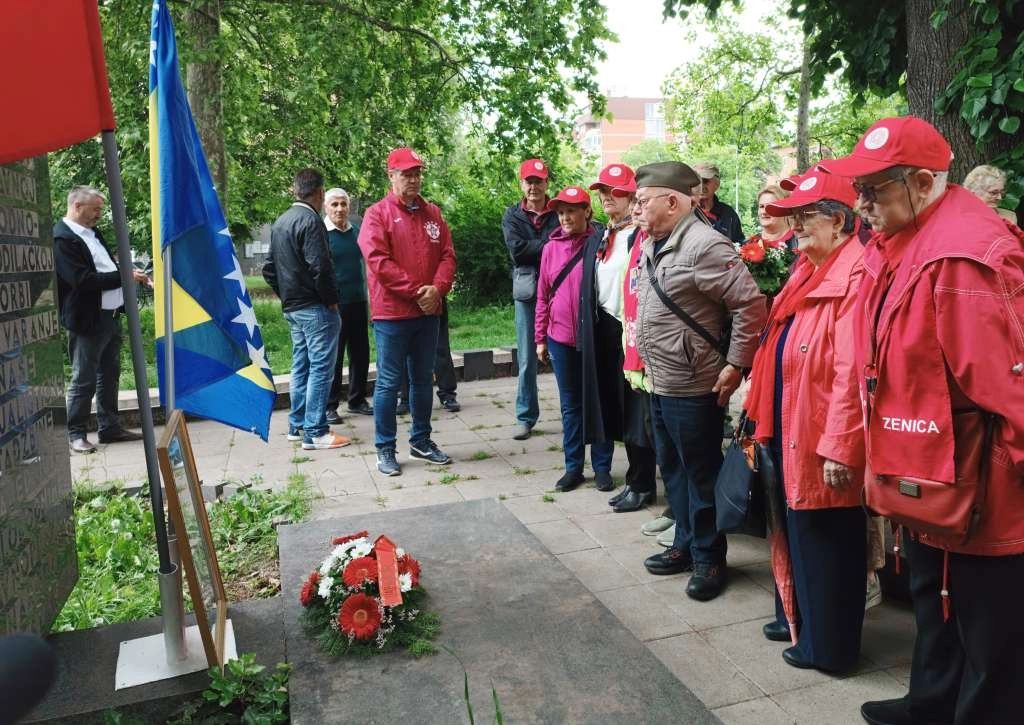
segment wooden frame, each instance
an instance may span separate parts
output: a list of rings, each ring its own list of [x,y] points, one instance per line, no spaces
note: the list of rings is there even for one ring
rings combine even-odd
[[[183,412],[174,409],[157,448],[168,508],[175,528],[181,564],[187,579],[196,619],[209,665],[223,668],[225,657],[225,625],[227,617],[227,603],[200,484]]]

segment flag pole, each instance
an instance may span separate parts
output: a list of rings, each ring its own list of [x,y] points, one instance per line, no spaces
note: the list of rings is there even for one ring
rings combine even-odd
[[[148,385],[135,282],[132,273],[133,265],[126,218],[126,210],[119,163],[117,143],[112,130],[104,130],[101,135],[114,229],[116,240],[134,372],[149,484],[159,562],[159,585],[164,628],[165,654],[169,663],[185,659],[184,609],[180,567],[171,558],[156,449],[154,424]],[[169,299],[170,288],[167,286],[165,299]]]

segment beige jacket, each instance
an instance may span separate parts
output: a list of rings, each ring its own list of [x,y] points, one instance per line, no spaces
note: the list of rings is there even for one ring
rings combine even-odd
[[[728,362],[738,368],[749,368],[752,363],[759,335],[767,316],[766,302],[731,241],[692,214],[679,221],[655,260],[653,239],[647,238],[643,244],[638,290],[637,346],[653,384],[654,393],[665,396],[688,397],[710,393],[727,360],[667,307],[647,279],[647,261],[654,259],[656,279],[666,294],[716,338],[721,338],[723,323],[731,313],[733,320]]]

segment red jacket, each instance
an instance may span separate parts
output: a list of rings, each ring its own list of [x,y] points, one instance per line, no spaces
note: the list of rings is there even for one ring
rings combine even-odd
[[[874,474],[911,476],[950,482],[954,479],[952,409],[978,407],[999,416],[991,453],[987,500],[978,526],[967,546],[956,540],[922,537],[930,544],[961,553],[992,555],[1024,554],[1024,262],[1024,246],[995,213],[972,194],[952,184],[944,196],[918,216],[919,230],[872,239],[864,257],[865,276],[859,295],[855,332],[862,400],[868,400],[864,371],[871,361],[871,335],[879,307],[875,364],[877,378],[867,430],[867,486],[873,485]],[[891,287],[883,292],[894,263]]]
[[[417,197],[418,210],[410,212],[392,191],[387,196],[367,209],[359,233],[358,244],[366,261],[367,281],[373,319],[378,320],[415,318],[424,315],[416,303],[417,289],[427,285],[435,285],[443,297],[453,286],[456,262],[450,231],[437,206]]]
[[[851,239],[837,252],[839,256],[794,316],[782,355],[781,434],[776,434],[782,442],[783,466],[787,502],[792,509],[811,509],[860,506],[864,469],[864,442],[857,373],[855,368],[852,329],[857,293],[863,273],[862,261],[864,249],[856,239]],[[825,484],[823,471],[825,458],[852,467],[851,486],[840,493]],[[776,303],[785,299],[788,290],[784,287]],[[802,254],[796,264],[811,264]]]

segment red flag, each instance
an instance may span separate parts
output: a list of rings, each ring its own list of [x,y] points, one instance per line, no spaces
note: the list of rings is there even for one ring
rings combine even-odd
[[[103,50],[97,0],[14,0],[5,2],[0,14],[0,66],[10,70],[2,83],[3,111],[0,115],[0,164],[31,157],[77,143],[115,126]]]

